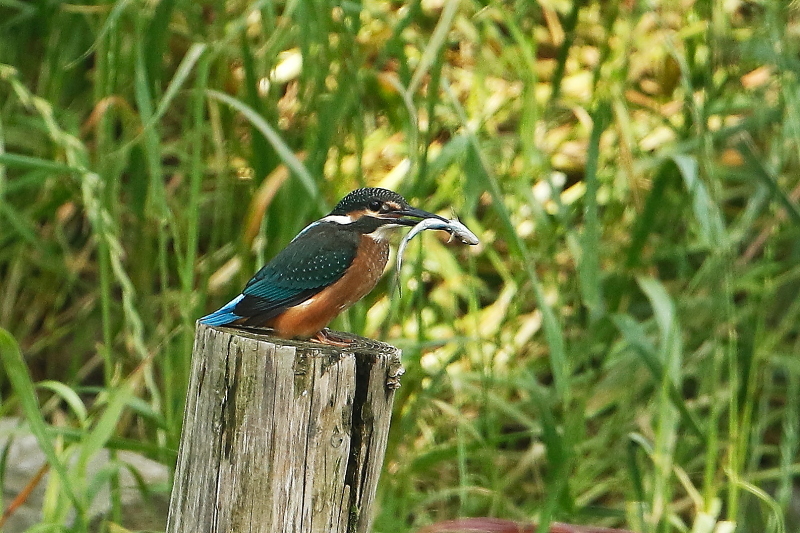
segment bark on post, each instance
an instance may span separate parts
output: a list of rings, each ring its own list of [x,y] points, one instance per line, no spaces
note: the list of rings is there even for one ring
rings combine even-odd
[[[368,533],[372,525],[372,505],[385,451],[394,393],[403,371],[398,348],[358,337],[353,347],[338,348],[305,342],[287,341],[238,329],[209,327],[198,323],[181,441],[170,505],[167,533],[225,532]]]

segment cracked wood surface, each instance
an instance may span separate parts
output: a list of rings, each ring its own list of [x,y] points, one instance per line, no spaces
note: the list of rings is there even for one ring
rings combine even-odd
[[[394,393],[402,373],[398,348],[357,336],[352,347],[340,348],[274,338],[249,330],[198,325],[182,433],[167,526],[167,533],[226,532],[369,533],[373,517],[371,508],[384,457]]]

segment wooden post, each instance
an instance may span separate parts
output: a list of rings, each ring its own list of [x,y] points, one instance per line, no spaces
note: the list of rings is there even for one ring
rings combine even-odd
[[[394,393],[403,372],[398,348],[355,336],[353,347],[338,348],[307,342],[288,341],[234,328],[216,328],[198,324],[183,426],[166,533],[230,532],[365,533],[371,531],[373,502],[385,452]]]

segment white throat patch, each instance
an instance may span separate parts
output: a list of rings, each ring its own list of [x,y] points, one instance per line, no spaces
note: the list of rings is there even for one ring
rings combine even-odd
[[[392,231],[397,228],[402,227],[402,224],[398,224],[388,223],[381,226],[371,233],[367,234],[377,242],[381,242],[387,240]]]

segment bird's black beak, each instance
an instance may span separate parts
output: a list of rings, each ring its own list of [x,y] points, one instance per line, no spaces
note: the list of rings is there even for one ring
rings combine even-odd
[[[392,222],[408,226],[415,226],[423,219],[434,218],[448,223],[447,219],[436,214],[412,207],[407,207],[405,208],[394,212],[394,214],[399,215],[397,219]],[[415,217],[413,218],[403,218],[405,217]]]

